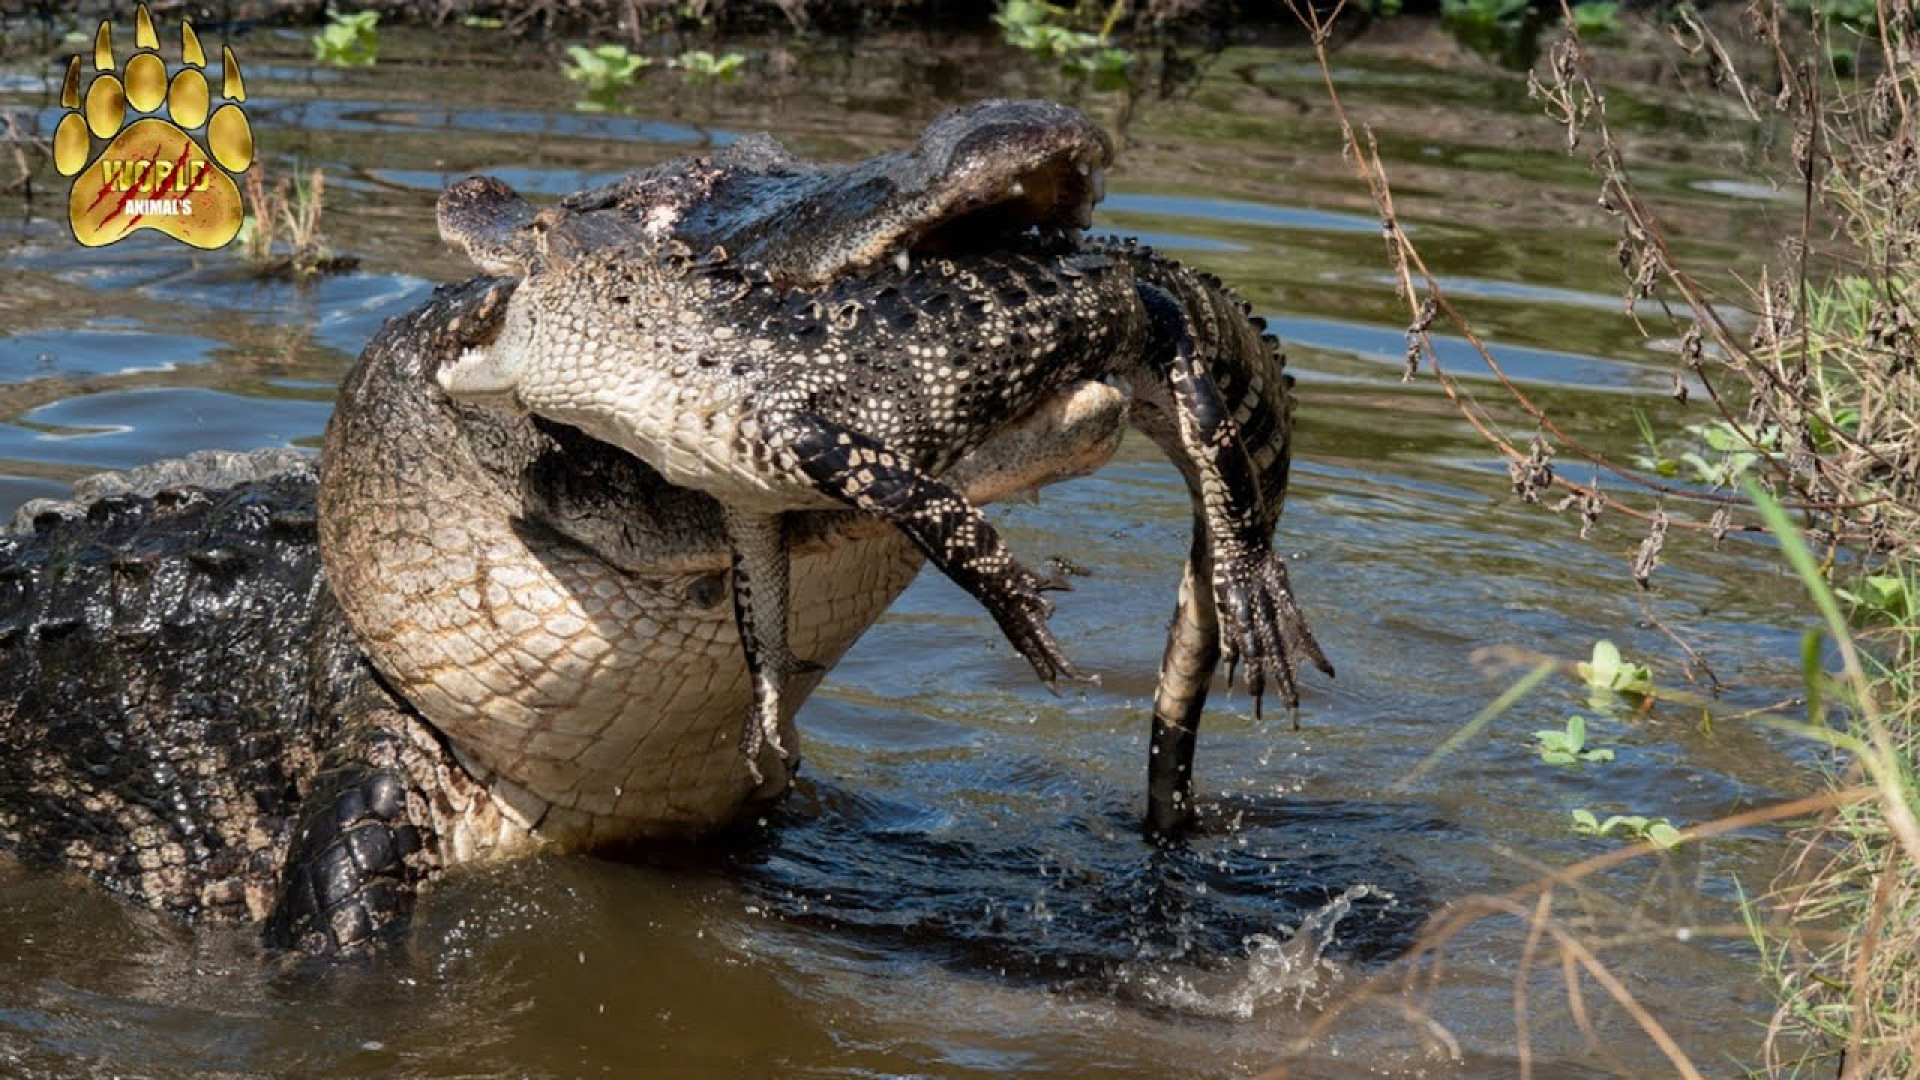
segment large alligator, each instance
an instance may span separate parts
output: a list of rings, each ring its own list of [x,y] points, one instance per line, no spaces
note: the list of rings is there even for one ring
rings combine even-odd
[[[29,858],[76,867],[143,903],[192,917],[260,920],[270,943],[323,952],[352,950],[399,934],[420,884],[453,863],[547,846],[587,848],[716,828],[785,788],[785,768],[760,783],[739,738],[754,693],[729,602],[731,551],[719,503],[671,483],[638,459],[564,424],[453,402],[435,383],[440,372],[501,337],[519,280],[486,276],[450,288],[382,329],[343,384],[318,467],[253,460],[138,472],[108,485],[123,492],[37,512],[28,530],[0,538],[0,843]],[[821,172],[813,204],[838,213],[839,230],[767,231],[768,252],[806,261],[841,248],[827,280],[781,285],[798,312],[865,268],[859,221],[891,221],[908,259],[955,247],[988,207],[1023,207],[1031,191],[1067,192],[1076,218],[1096,194],[1067,160],[952,155],[956,129],[995,145],[1060,123],[1060,109],[1001,105],[944,120],[940,139],[863,166]],[[1276,351],[1220,282],[1131,247],[1102,247],[1113,269],[1169,296],[1231,419],[1258,497],[1249,508],[1269,538],[1284,493],[1292,400]],[[782,542],[794,564],[790,643],[818,666],[794,675],[781,698],[780,741],[796,747],[791,717],[810,689],[916,574],[922,555],[896,528],[854,511],[792,513]],[[1093,378],[1030,402],[940,479],[974,504],[1095,468],[1113,452],[1126,419],[1155,432],[1176,423]],[[1156,701],[1149,823],[1170,829],[1186,812],[1194,730],[1219,653],[1202,476],[1184,465],[1199,513]],[[648,222],[605,192],[573,199],[540,218],[588,249],[629,250]],[[699,209],[721,156],[683,160],[640,173],[620,191],[672,184]],[[1078,260],[1088,245],[1064,233],[1031,250],[1001,229],[969,259]],[[1007,303],[1005,297],[948,286],[949,304]],[[1048,329],[1069,339],[1102,331],[1066,318]]]

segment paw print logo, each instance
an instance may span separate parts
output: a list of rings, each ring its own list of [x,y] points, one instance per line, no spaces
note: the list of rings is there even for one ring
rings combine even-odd
[[[223,47],[220,104],[213,110],[204,52],[190,24],[181,24],[181,69],[169,78],[148,9],[143,3],[137,10],[135,50],[118,76],[109,23],[102,21],[95,41],[92,77],[82,98],[82,56],[71,58],[60,101],[67,110],[55,131],[53,160],[61,175],[75,177],[70,196],[70,221],[76,239],[85,246],[104,246],[142,229],[153,229],[198,248],[214,249],[231,242],[245,218],[241,194],[231,175],[249,169],[254,157],[252,131],[239,105],[246,98],[241,73],[231,49]]]

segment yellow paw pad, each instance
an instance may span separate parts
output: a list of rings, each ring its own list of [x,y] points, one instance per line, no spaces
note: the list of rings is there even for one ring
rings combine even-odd
[[[230,48],[222,48],[221,103],[215,110],[202,47],[189,24],[181,23],[181,69],[169,78],[147,6],[137,7],[134,53],[117,76],[110,24],[103,21],[96,36],[92,77],[82,98],[83,57],[71,58],[60,99],[66,110],[53,137],[56,170],[74,179],[70,197],[70,219],[76,239],[86,246],[105,246],[141,229],[152,229],[199,248],[217,248],[234,239],[244,219],[243,200],[231,174],[244,172],[254,161],[252,130],[240,106],[246,95],[239,66]],[[94,140],[106,140],[95,154]]]

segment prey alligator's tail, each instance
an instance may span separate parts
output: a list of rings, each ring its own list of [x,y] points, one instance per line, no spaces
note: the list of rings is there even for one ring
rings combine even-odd
[[[1294,396],[1277,342],[1239,297],[1216,278],[1127,243],[1112,250],[1133,266],[1154,331],[1147,364],[1136,388],[1135,424],[1159,444],[1185,477],[1194,509],[1194,530],[1156,691],[1150,760],[1148,828],[1158,834],[1177,830],[1191,819],[1191,769],[1198,724],[1213,673],[1222,659],[1243,674],[1257,711],[1269,681],[1290,709],[1298,703],[1296,669],[1303,658],[1331,676],[1333,670],[1294,601],[1284,565],[1273,552],[1272,541],[1288,484]]]

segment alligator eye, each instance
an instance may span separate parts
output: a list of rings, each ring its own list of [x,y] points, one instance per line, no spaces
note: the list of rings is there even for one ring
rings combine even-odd
[[[696,578],[689,586],[686,593],[688,602],[696,607],[704,609],[712,608],[719,605],[726,597],[725,574],[715,573]]]

